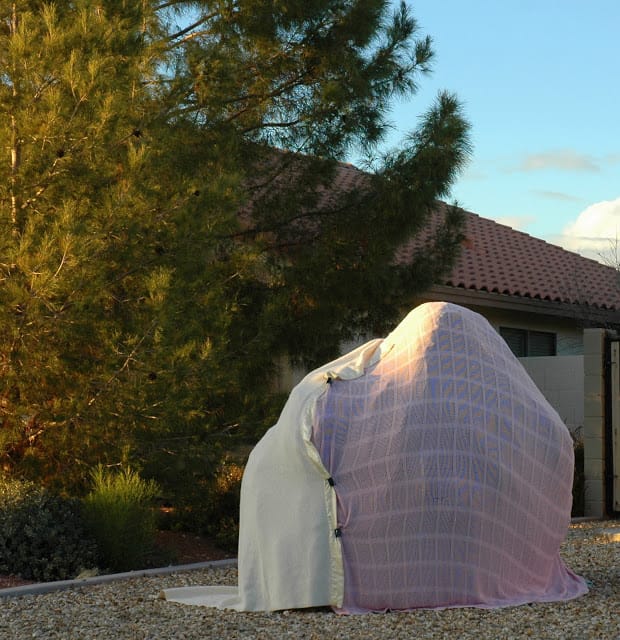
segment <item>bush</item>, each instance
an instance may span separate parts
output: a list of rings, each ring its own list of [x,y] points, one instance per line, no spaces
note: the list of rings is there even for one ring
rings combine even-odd
[[[244,467],[226,459],[220,464],[213,484],[212,493],[211,517],[207,532],[223,550],[235,551],[238,545],[239,529],[239,507],[241,483]]]
[[[174,529],[179,529],[210,537],[222,549],[228,551],[236,551],[238,545],[239,523],[239,510],[240,490],[244,467],[226,458],[220,462],[211,478],[205,478],[194,486],[194,492],[183,495],[183,500],[177,503],[169,526]]]
[[[30,580],[45,581],[72,579],[84,569],[96,566],[97,553],[95,541],[86,533],[79,500],[60,497],[31,483],[14,480],[0,479],[0,572],[14,574]]]
[[[157,524],[157,515],[152,503],[160,491],[156,482],[143,480],[139,474],[129,469],[114,472],[99,465],[92,473],[93,489],[84,499],[85,520],[91,533],[98,543],[101,565],[113,571],[124,571],[143,567],[149,554],[153,551]]]

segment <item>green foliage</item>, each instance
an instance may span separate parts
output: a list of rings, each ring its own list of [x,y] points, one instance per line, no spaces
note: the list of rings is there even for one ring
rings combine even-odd
[[[2,421],[0,441],[6,471],[19,468],[20,474],[73,489],[85,483],[88,467],[100,458],[118,460],[120,451],[131,439],[116,418],[121,407],[127,416],[135,415],[143,396],[129,392],[135,383],[128,370],[133,355],[149,334],[150,321],[144,314],[142,276],[154,251],[156,225],[148,214],[142,182],[147,160],[140,127],[149,114],[166,108],[146,89],[154,74],[156,46],[144,40],[143,31],[153,20],[147,3],[107,3],[105,9],[85,0],[56,4],[24,0],[0,6],[0,60],[3,72],[0,84],[0,140],[5,158],[0,164],[0,350]]]
[[[176,506],[176,513],[172,527],[179,528],[208,536],[214,540],[220,548],[229,551],[237,551],[239,528],[239,507],[241,483],[244,467],[228,458],[226,458],[219,463],[213,476],[209,481],[203,483],[195,493],[183,496]]]
[[[153,549],[157,520],[157,516],[153,503],[160,490],[158,486],[153,480],[147,481],[141,478],[138,473],[128,469],[112,471],[99,465],[92,473],[92,490],[84,499],[84,514],[87,525],[99,548],[101,565],[113,571],[119,571],[135,569],[143,565],[146,558]]]
[[[75,578],[82,570],[96,566],[96,542],[86,532],[82,517],[81,506],[78,500],[64,498],[53,494],[31,483],[2,479],[0,483],[0,573],[16,574],[26,579],[40,581],[62,580]]]
[[[395,248],[426,225],[437,198],[446,197],[453,181],[469,156],[468,127],[455,96],[441,93],[400,149],[377,159],[377,146],[386,132],[391,101],[398,96],[415,94],[419,78],[429,70],[433,54],[429,38],[419,36],[417,23],[404,3],[393,12],[383,0],[362,0],[344,3],[330,0],[291,4],[244,0],[223,11],[214,10],[212,3],[200,3],[202,19],[184,49],[183,70],[192,80],[192,107],[204,116],[204,135],[220,144],[224,136],[250,204],[239,229],[220,235],[219,255],[232,268],[228,295],[230,324],[226,325],[227,364],[235,366],[237,355],[244,364],[235,373],[242,387],[265,371],[266,361],[276,353],[286,353],[310,365],[334,356],[341,341],[367,331],[383,331],[394,323],[412,296],[430,285],[448,266],[460,243],[460,218],[451,211],[438,226],[437,242],[424,243],[411,265],[394,265]],[[342,181],[342,167],[334,163],[354,151],[366,152],[372,176],[349,170]],[[273,147],[293,152],[275,154]]]
[[[239,508],[241,484],[244,468],[230,461],[225,461],[219,466],[212,492],[212,514],[211,521],[207,529],[207,533],[212,536],[217,544],[223,549],[233,551],[237,549],[239,532]]]
[[[395,249],[426,226],[437,198],[445,197],[469,154],[468,127],[455,96],[440,94],[399,149],[380,157],[377,150],[388,129],[391,100],[413,94],[432,61],[432,47],[403,3],[393,12],[384,0],[313,0],[306,2],[243,0],[233,3],[172,1],[47,3],[39,0],[20,0],[0,5],[0,155],[0,398],[0,454],[3,470],[76,494],[84,494],[90,468],[127,462],[159,481],[166,494],[182,491],[181,501],[208,489],[222,452],[256,440],[276,416],[276,359],[285,353],[310,365],[334,356],[340,342],[360,332],[384,331],[397,320],[409,298],[432,283],[449,264],[460,243],[459,211],[449,209],[409,265],[394,265]],[[354,152],[365,155],[367,175],[337,163]]]

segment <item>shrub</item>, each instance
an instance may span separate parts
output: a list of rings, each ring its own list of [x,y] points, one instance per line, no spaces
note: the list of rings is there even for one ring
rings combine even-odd
[[[218,465],[212,477],[196,484],[192,494],[187,493],[183,496],[184,500],[176,504],[175,517],[176,521],[168,524],[172,527],[207,536],[213,539],[220,548],[227,551],[235,551],[238,545],[239,523],[239,510],[240,490],[244,467],[234,462],[228,458],[224,458]]]
[[[75,499],[63,498],[31,483],[2,479],[0,483],[0,572],[14,574],[30,580],[44,581],[72,579],[83,569],[96,566],[97,553],[95,541],[86,532],[82,516],[80,502]]]
[[[144,565],[148,556],[153,550],[157,525],[157,515],[152,503],[159,492],[159,486],[152,480],[147,481],[130,469],[111,471],[99,465],[91,474],[93,485],[91,492],[84,498],[85,519],[91,533],[97,541],[102,565],[114,572],[139,568]]]
[[[207,532],[223,550],[232,551],[237,550],[239,531],[239,507],[241,482],[244,469],[243,467],[229,460],[224,460],[218,468],[212,490],[212,512]]]

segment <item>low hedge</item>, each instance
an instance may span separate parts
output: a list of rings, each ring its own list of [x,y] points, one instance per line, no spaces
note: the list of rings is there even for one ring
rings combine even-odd
[[[83,570],[96,566],[97,548],[95,541],[86,531],[83,520],[81,502],[75,499],[61,497],[31,483],[16,480],[0,479],[0,573],[14,574],[30,580],[45,581],[72,579]]]

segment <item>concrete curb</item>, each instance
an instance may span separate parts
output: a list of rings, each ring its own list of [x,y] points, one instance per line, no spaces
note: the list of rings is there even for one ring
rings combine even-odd
[[[166,575],[187,571],[203,569],[237,566],[237,558],[228,559],[172,566],[96,576],[81,579],[47,582],[0,589],[0,598],[17,597],[27,595],[39,595],[55,591],[107,583],[120,580],[124,580],[142,577]]]

